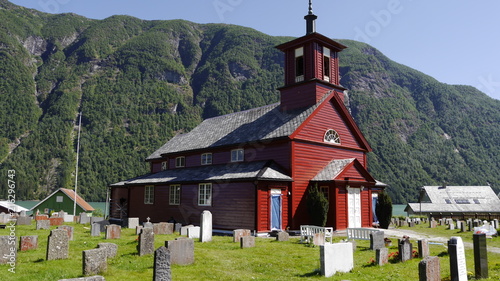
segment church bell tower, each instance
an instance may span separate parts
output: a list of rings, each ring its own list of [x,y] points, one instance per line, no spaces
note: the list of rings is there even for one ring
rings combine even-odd
[[[290,111],[311,106],[320,101],[324,95],[332,90],[338,91],[340,95],[343,99],[343,92],[345,89],[339,85],[339,66],[338,53],[347,47],[327,37],[316,32],[316,21],[317,17],[314,13],[312,7],[312,0],[309,0],[309,9],[308,13],[304,18],[306,21],[306,35],[276,47],[285,54],[285,85],[280,88],[280,107],[281,111]]]

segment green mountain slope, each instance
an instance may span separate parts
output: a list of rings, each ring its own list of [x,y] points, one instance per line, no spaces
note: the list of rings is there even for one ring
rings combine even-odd
[[[104,200],[108,184],[147,172],[149,167],[142,160],[176,133],[190,130],[205,118],[260,106],[278,101],[277,88],[283,84],[283,56],[273,47],[291,38],[269,36],[248,28],[219,24],[197,24],[185,21],[147,21],[125,16],[116,16],[101,20],[92,20],[73,14],[50,15],[16,6],[4,0],[0,0],[0,174],[7,175],[7,170],[16,170],[17,200],[39,198],[60,187],[73,188],[74,181],[77,122],[78,111],[83,113],[80,162],[78,184],[83,197],[91,201]],[[418,187],[433,184],[483,185],[487,182],[500,189],[499,163],[500,141],[500,103],[471,87],[445,85],[428,76],[392,61],[367,44],[342,40],[349,48],[341,54],[342,85],[349,89],[351,112],[375,150],[369,157],[369,168],[376,178],[391,185],[389,192],[396,204],[415,199]],[[0,194],[7,194],[7,180],[0,181]]]

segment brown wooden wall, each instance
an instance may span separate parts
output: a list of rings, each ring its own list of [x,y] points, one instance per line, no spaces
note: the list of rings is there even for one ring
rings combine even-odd
[[[138,186],[130,187],[130,208],[129,217],[139,217],[141,221],[146,221],[146,217],[150,217],[152,222],[166,222],[172,217],[178,222],[185,224],[192,224],[199,225],[201,213],[205,210],[209,210],[212,214],[213,218],[213,227],[219,229],[226,229],[230,230],[238,228],[256,229],[255,220],[255,210],[256,188],[254,184],[242,182],[243,183],[218,183],[212,185],[212,206],[198,206],[198,184],[189,184],[181,185],[181,198],[180,205],[169,205],[169,185],[156,185],[154,191],[154,204],[144,204],[144,186]]]
[[[290,166],[290,159],[289,154],[290,146],[287,141],[275,142],[264,142],[260,142],[246,145],[242,147],[245,151],[244,161],[247,162],[260,161],[272,159],[275,162],[284,168],[288,170]],[[186,161],[186,167],[192,167],[201,166],[201,155],[204,153],[212,153],[212,165],[231,163],[231,150],[239,147],[227,147],[229,148],[208,150],[201,152],[196,152],[183,154],[173,155],[167,158],[169,165],[169,169],[175,169],[175,158],[178,156],[184,156]],[[155,160],[151,162],[151,169],[153,173],[160,172],[161,170],[161,162],[166,160]]]

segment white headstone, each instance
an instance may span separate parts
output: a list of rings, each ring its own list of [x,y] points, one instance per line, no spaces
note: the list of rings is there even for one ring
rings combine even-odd
[[[467,270],[465,254],[464,245],[461,237],[451,237],[448,243],[449,252],[450,258],[450,266],[451,276],[453,280],[464,281],[468,280],[467,277]]]
[[[326,242],[324,246],[320,246],[320,252],[321,272],[325,277],[329,277],[333,276],[337,272],[348,272],[352,270],[354,266],[353,248],[351,243],[337,243],[331,244]]]
[[[139,218],[137,217],[129,217],[128,220],[128,228],[131,229],[136,229],[137,226],[139,226]]]
[[[206,210],[202,212],[201,217],[200,238],[200,242],[208,242],[212,241],[212,215],[210,211]]]
[[[188,227],[187,232],[188,238],[195,239],[199,239],[200,237],[200,227],[198,226]]]

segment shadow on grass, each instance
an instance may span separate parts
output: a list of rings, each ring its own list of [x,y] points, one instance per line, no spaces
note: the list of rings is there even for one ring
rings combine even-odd
[[[314,271],[300,275],[296,275],[299,277],[309,277],[320,276],[321,274],[321,270],[319,269],[315,269]]]

